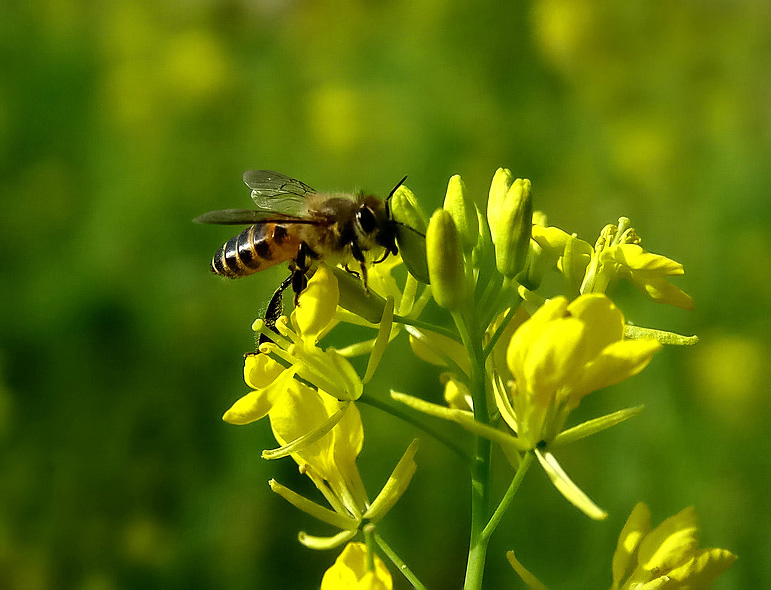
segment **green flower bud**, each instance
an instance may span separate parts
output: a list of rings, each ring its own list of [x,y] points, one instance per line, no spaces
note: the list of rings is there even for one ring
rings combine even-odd
[[[496,172],[491,183],[489,194],[487,209],[487,216],[488,224],[490,228],[493,242],[497,242],[497,223],[500,216],[500,208],[509,189],[514,181],[513,176],[509,169],[499,168]]]
[[[339,294],[339,306],[359,316],[372,323],[380,323],[386,302],[380,295],[371,291],[368,295],[363,288],[362,281],[340,267],[333,267],[332,271],[337,279]]]
[[[477,242],[479,231],[475,205],[469,196],[465,184],[459,175],[453,175],[449,181],[443,209],[449,212],[454,222],[462,243],[463,251],[469,254]]]
[[[432,294],[438,305],[450,310],[457,310],[462,306],[465,300],[466,285],[463,260],[457,231],[452,217],[449,212],[439,208],[432,216],[427,229],[426,239],[428,271],[432,287]]]
[[[422,283],[428,283],[429,279],[426,258],[425,232],[427,227],[425,214],[422,210],[414,194],[402,184],[394,193],[389,200],[389,209],[392,220],[396,222],[395,231],[398,245],[405,265],[412,276]]]
[[[517,276],[517,280],[521,285],[530,290],[535,290],[540,286],[544,276],[549,267],[550,258],[544,254],[543,248],[536,240],[531,240],[529,246],[525,266],[522,272]]]
[[[533,207],[530,189],[531,185],[530,181],[526,179],[517,179],[510,187],[500,205],[498,213],[498,219],[494,220],[496,229],[493,233],[496,255],[496,265],[500,273],[509,278],[513,278],[524,268],[528,253],[532,228]]]

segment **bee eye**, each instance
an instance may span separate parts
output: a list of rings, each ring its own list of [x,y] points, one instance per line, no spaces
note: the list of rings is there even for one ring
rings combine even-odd
[[[372,210],[369,207],[363,206],[358,209],[356,216],[357,222],[364,233],[369,234],[374,232],[377,226],[377,220]]]

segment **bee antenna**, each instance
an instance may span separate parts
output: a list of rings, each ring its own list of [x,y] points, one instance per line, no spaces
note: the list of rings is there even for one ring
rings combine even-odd
[[[386,200],[386,214],[390,213],[389,208],[389,202],[391,198],[398,188],[403,185],[407,178],[406,174],[396,185],[390,192]]]
[[[391,224],[400,226],[405,228],[416,234],[421,237],[425,238],[425,234],[424,234],[416,229],[404,223],[391,219],[390,222]]]

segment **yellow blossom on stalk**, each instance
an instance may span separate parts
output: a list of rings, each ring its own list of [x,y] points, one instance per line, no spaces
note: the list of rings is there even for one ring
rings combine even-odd
[[[373,570],[368,569],[368,558],[366,546],[362,543],[356,542],[350,542],[345,548],[335,562],[324,574],[321,584],[321,590],[391,590],[393,586],[392,578],[384,563],[377,555],[373,555]]]
[[[650,512],[645,503],[638,503],[633,510],[619,537],[617,548],[613,557],[612,572],[613,583],[610,590],[652,590],[656,589],[687,590],[707,589],[716,578],[733,564],[737,557],[725,549],[698,549],[698,529],[695,510],[690,507],[667,519],[651,531]]]
[[[299,541],[311,548],[324,549],[338,545],[352,538],[365,520],[373,522],[380,520],[404,493],[416,468],[413,458],[417,448],[417,440],[410,445],[374,501],[370,502],[356,464],[357,458],[363,446],[364,434],[360,414],[352,402],[342,402],[293,380],[291,385],[280,404],[274,405],[269,414],[274,437],[283,446],[275,452],[262,453],[269,458],[277,458],[288,454],[297,462],[301,472],[308,476],[332,508],[326,508],[272,480],[270,484],[272,489],[296,507],[316,518],[341,529],[341,533],[330,537],[317,537],[301,533]]]
[[[624,318],[618,309],[604,294],[593,294],[580,297],[570,303],[563,296],[549,300],[515,331],[508,345],[506,360],[514,379],[507,396],[496,389],[496,403],[503,419],[516,432],[519,443],[535,451],[540,463],[555,486],[570,502],[594,519],[605,519],[606,513],[594,504],[567,475],[548,448],[563,430],[569,414],[588,393],[617,383],[639,373],[650,361],[652,356],[662,345],[654,339],[624,340]],[[591,421],[575,428],[583,428],[582,437],[598,431],[634,414],[637,410],[631,409]]]
[[[417,439],[410,444],[376,498],[370,503],[356,464],[356,459],[360,451],[363,440],[363,432],[359,414],[354,404],[346,404],[345,415],[333,429],[311,445],[306,445],[301,452],[291,453],[303,473],[308,476],[330,505],[330,510],[272,480],[270,484],[272,490],[301,510],[318,519],[339,528],[341,532],[331,537],[316,537],[302,532],[298,535],[300,542],[312,549],[328,549],[339,545],[353,538],[366,521],[375,523],[382,519],[406,490],[416,469],[414,458],[417,447]],[[307,411],[304,404],[296,416],[286,415],[274,427],[274,433],[279,440],[296,428],[292,423],[293,419],[299,421],[315,418],[319,422],[324,420],[334,408],[327,408],[327,413],[319,412],[318,406]]]
[[[653,354],[662,346],[655,339],[623,340],[624,319],[617,307],[604,294],[593,294],[580,297],[570,303],[563,296],[549,300],[516,330],[509,343],[507,351],[507,364],[515,378],[509,400],[500,400],[498,406],[504,418],[512,424],[520,438],[533,448],[540,444],[551,442],[562,429],[570,411],[576,408],[586,394],[622,381],[640,372],[650,361]]]
[[[629,219],[621,217],[618,226],[609,225],[604,228],[595,246],[581,286],[581,293],[604,292],[609,282],[615,278],[623,278],[628,280],[645,296],[656,302],[669,304],[689,310],[693,310],[693,301],[691,297],[667,281],[668,277],[684,275],[683,265],[665,257],[647,252],[640,246],[641,239],[629,225]]]
[[[534,227],[529,273],[535,275],[534,285],[539,284],[544,271],[555,263],[566,278],[571,290],[583,294],[605,292],[612,280],[627,279],[644,295],[655,302],[669,304],[689,310],[693,309],[692,298],[669,282],[668,278],[685,274],[682,265],[663,256],[647,252],[640,246],[641,239],[629,225],[629,219],[621,217],[618,225],[606,225],[593,248],[589,243],[554,227]],[[537,254],[533,256],[533,248],[537,248]]]

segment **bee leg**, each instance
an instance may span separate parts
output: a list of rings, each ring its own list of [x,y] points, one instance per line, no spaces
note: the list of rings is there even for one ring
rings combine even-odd
[[[386,248],[384,251],[383,255],[377,260],[373,261],[372,265],[373,264],[379,264],[385,261],[392,252],[390,249]],[[395,253],[394,254],[398,253],[398,249]],[[396,248],[394,245],[394,249],[396,250]]]
[[[301,269],[299,268],[294,269],[290,278],[294,295],[294,305],[299,306],[299,296],[306,287],[307,283],[306,271]]]
[[[291,282],[294,294],[294,305],[297,306],[299,302],[299,295],[305,288],[307,284],[307,273],[310,269],[311,265],[311,261],[319,258],[318,254],[313,251],[304,241],[300,246],[293,265],[289,267],[292,271]]]
[[[366,260],[360,246],[357,241],[354,240],[350,242],[351,253],[352,257],[360,264],[361,277],[366,295],[369,296],[369,290],[367,282],[367,273]]]
[[[283,293],[288,288],[292,281],[293,275],[289,275],[291,276],[284,280],[274,293],[270,300],[265,313],[264,321],[266,326],[272,331],[277,333],[275,326],[278,319],[283,313]],[[270,338],[261,332],[257,343],[258,347],[265,342],[273,342]]]
[[[358,279],[360,279],[361,275],[356,271],[352,269],[347,264],[343,267],[348,273],[354,276]]]

